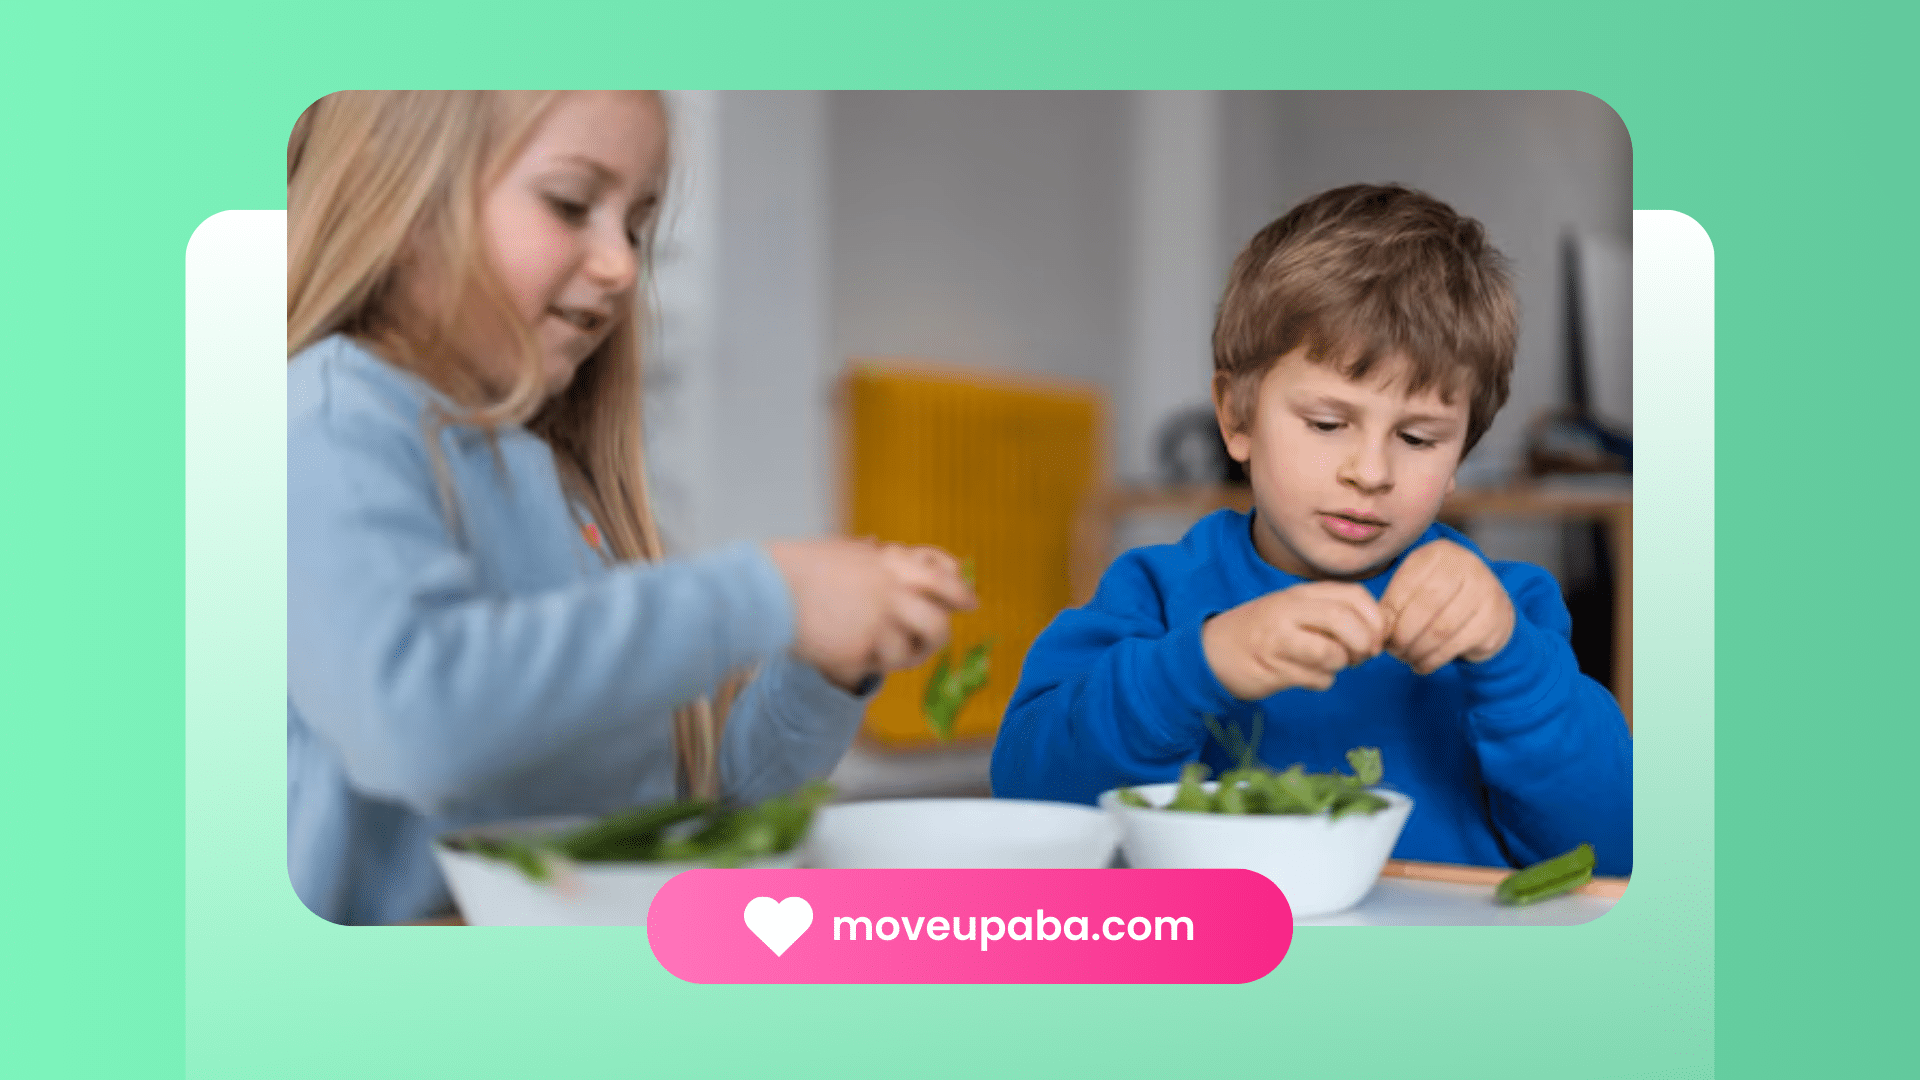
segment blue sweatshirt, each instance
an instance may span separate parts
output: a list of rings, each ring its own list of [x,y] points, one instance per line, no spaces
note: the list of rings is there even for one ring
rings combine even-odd
[[[312,911],[338,923],[388,923],[430,915],[450,902],[429,847],[437,833],[474,823],[551,815],[591,815],[675,797],[672,709],[715,690],[730,670],[763,664],[728,716],[719,762],[724,796],[753,802],[828,772],[851,743],[866,704],[787,655],[796,617],[784,580],[762,549],[744,544],[692,559],[608,567],[583,537],[584,512],[569,510],[547,443],[520,427],[500,430],[497,456],[480,430],[455,426],[438,437],[457,496],[457,529],[444,513],[421,421],[434,390],[339,336],[296,356],[288,369],[288,864],[294,890]]]
[[[1339,674],[1330,690],[1289,689],[1260,702],[1240,702],[1218,682],[1203,654],[1200,628],[1208,617],[1304,580],[1265,563],[1252,544],[1250,516],[1223,510],[1202,520],[1177,544],[1135,549],[1114,562],[1087,607],[1065,611],[1042,633],[1029,652],[993,752],[992,781],[995,795],[1088,803],[1115,786],[1173,780],[1185,762],[1204,760],[1216,773],[1235,764],[1206,728],[1207,715],[1249,737],[1261,713],[1260,760],[1278,768],[1300,761],[1310,771],[1348,770],[1343,754],[1354,746],[1380,747],[1387,785],[1409,795],[1417,805],[1393,853],[1400,858],[1496,866],[1529,864],[1591,842],[1598,874],[1627,875],[1631,867],[1631,745],[1624,718],[1608,691],[1579,672],[1569,644],[1570,619],[1555,580],[1541,568],[1514,562],[1488,562],[1514,603],[1517,621],[1507,647],[1481,664],[1457,660],[1425,678],[1385,653]],[[1462,534],[1435,523],[1408,550],[1444,537],[1480,553]],[[1378,600],[1400,560],[1361,584]]]

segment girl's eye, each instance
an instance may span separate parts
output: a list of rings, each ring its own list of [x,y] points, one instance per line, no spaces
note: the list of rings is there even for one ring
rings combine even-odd
[[[1341,422],[1308,419],[1307,424],[1312,430],[1325,433],[1329,433],[1337,430],[1342,426]]]
[[[1437,444],[1437,440],[1427,439],[1408,433],[1401,433],[1401,439],[1410,446],[1417,448],[1424,448],[1433,446]]]
[[[589,208],[584,204],[556,196],[548,196],[547,201],[557,215],[567,224],[576,226],[584,223],[588,219]]]
[[[630,218],[631,223],[628,228],[627,235],[630,244],[637,249],[642,245],[646,237],[647,225],[653,218],[658,205],[658,197],[650,197],[636,207]]]

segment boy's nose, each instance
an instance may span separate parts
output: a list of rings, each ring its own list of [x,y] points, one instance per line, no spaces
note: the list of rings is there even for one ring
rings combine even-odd
[[[1362,491],[1374,492],[1383,491],[1390,488],[1392,483],[1390,456],[1382,446],[1377,445],[1371,440],[1364,440],[1345,461],[1340,472],[1340,479]]]

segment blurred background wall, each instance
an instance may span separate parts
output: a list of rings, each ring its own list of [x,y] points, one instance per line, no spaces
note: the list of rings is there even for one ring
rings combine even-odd
[[[660,510],[679,549],[834,528],[831,387],[850,357],[907,357],[1088,381],[1109,395],[1113,470],[1122,482],[1155,479],[1154,437],[1170,413],[1206,402],[1212,312],[1230,260],[1254,231],[1304,197],[1345,182],[1398,180],[1429,191],[1482,222],[1513,263],[1524,320],[1511,401],[1461,473],[1464,484],[1497,485],[1518,469],[1527,421],[1566,396],[1562,237],[1582,238],[1595,401],[1612,420],[1631,425],[1627,253],[1630,240],[1631,152],[1625,128],[1603,101],[1575,92],[1204,92],[816,91],[674,93],[676,174],[657,264],[659,328],[649,401]],[[1507,547],[1551,566],[1555,543],[1514,526]]]

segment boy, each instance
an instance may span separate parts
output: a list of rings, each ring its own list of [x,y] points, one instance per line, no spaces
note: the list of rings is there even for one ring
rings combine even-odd
[[[1631,865],[1631,745],[1622,713],[1606,690],[1579,672],[1568,642],[1570,619],[1554,578],[1533,565],[1486,561],[1467,538],[1435,520],[1462,458],[1487,429],[1506,398],[1519,320],[1502,259],[1476,223],[1426,195],[1400,187],[1356,185],[1313,197],[1261,231],[1235,261],[1215,326],[1213,400],[1229,453],[1250,471],[1254,513],[1217,512],[1196,524],[1180,543],[1128,551],[1107,572],[1090,604],[1060,614],[1031,648],[995,747],[991,774],[996,795],[1087,802],[1114,786],[1169,780],[1196,757],[1218,773],[1235,763],[1208,733],[1208,719],[1259,740],[1261,762],[1345,771],[1344,752],[1355,745],[1381,748],[1387,782],[1416,801],[1394,856],[1454,863],[1523,866],[1591,842],[1599,874],[1627,875]]]

